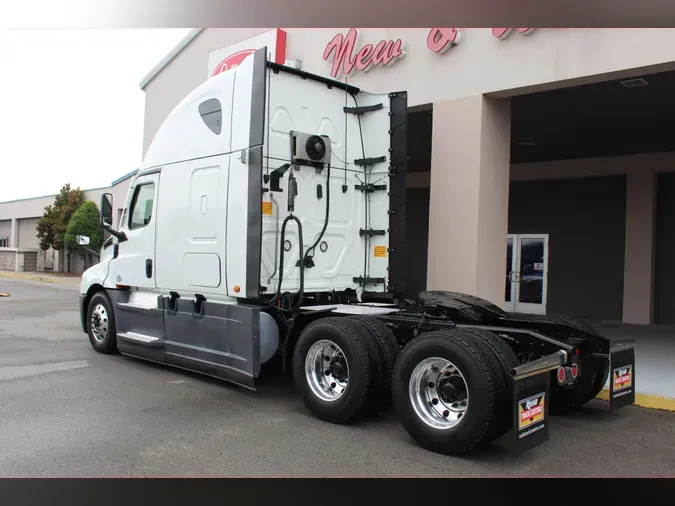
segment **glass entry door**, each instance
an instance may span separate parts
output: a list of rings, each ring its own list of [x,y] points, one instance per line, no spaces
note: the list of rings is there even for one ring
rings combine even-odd
[[[546,314],[548,259],[548,234],[513,234],[508,236],[507,243],[507,249],[505,307],[507,311],[534,314]]]

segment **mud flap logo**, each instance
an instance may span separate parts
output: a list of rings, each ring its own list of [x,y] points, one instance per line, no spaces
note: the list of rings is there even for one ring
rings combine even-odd
[[[613,387],[614,392],[618,392],[624,390],[632,388],[632,365],[615,368],[613,371]]]
[[[537,424],[543,421],[545,417],[545,393],[541,393],[523,400],[519,401],[518,405],[519,415],[519,432],[535,424]]]
[[[538,373],[516,378],[514,382],[513,401],[511,412],[512,422],[512,444],[518,453],[525,451],[541,444],[548,440],[548,424],[546,418],[549,401],[547,397],[550,390],[551,373],[547,370]]]
[[[633,347],[616,350],[610,354],[610,381],[609,388],[610,392],[609,403],[609,410],[612,411],[628,405],[634,404],[635,400],[636,377],[635,376],[635,351]]]

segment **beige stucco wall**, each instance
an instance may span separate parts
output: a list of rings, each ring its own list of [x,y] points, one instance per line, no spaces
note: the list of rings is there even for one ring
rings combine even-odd
[[[375,68],[366,73],[355,73],[349,82],[373,91],[390,91],[392,87],[408,91],[410,105],[446,101],[478,94],[493,93],[511,94],[549,87],[558,87],[562,84],[574,84],[640,73],[631,69],[654,66],[670,69],[675,61],[675,29],[538,29],[528,35],[513,33],[505,40],[496,39],[489,28],[463,29],[460,43],[440,56],[426,47],[428,28],[410,29],[362,29],[359,46],[381,40],[402,38],[405,43],[406,56],[389,67]],[[208,52],[265,31],[260,29],[207,29],[147,87],[143,150],[143,154],[166,116],[183,97],[206,79]],[[346,34],[348,29],[283,29],[287,31],[287,60],[301,59],[303,70],[323,75],[329,75],[330,65],[322,59],[323,50],[336,33]]]
[[[492,99],[480,95],[436,104],[434,108],[431,183],[429,214],[429,233],[427,288],[433,290],[453,289],[497,302],[504,298],[504,258],[507,242],[510,139],[510,101],[506,99]],[[464,122],[454,121],[458,117],[466,118]]]

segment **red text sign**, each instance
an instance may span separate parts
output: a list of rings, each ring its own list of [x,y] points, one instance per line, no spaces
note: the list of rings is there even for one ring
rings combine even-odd
[[[452,47],[460,42],[461,38],[461,34],[457,28],[432,28],[427,37],[427,47],[435,53],[442,54]]]
[[[502,40],[506,39],[512,32],[515,29],[511,28],[492,28],[492,34],[499,39]],[[534,28],[517,28],[516,31],[524,35],[528,34],[535,30]]]
[[[389,40],[381,40],[375,45],[369,44],[357,49],[359,33],[355,28],[351,28],[345,37],[339,33],[328,43],[323,54],[323,60],[328,61],[332,59],[331,76],[337,78],[340,74],[351,75],[355,70],[366,72],[375,66],[391,65],[405,56],[403,39]]]
[[[251,49],[239,51],[228,56],[219,63],[213,71],[212,76],[214,76],[226,71],[237,67],[243,62],[245,58],[254,53],[257,50]]]
[[[257,50],[266,46],[270,59],[277,63],[284,64],[286,60],[286,31],[279,29],[271,29],[239,42],[218,49],[209,53],[207,72],[209,78],[237,67],[249,56]]]
[[[336,78],[341,74],[350,75],[356,71],[366,72],[375,66],[391,65],[405,56],[403,39],[389,40],[381,40],[376,45],[368,44],[358,48],[358,41],[360,33],[357,29],[351,28],[346,36],[338,33],[327,45],[323,54],[324,61],[332,61],[330,76]],[[427,36],[426,44],[428,49],[437,54],[442,54],[459,43],[462,35],[459,28],[431,28]],[[526,35],[535,30],[534,28],[492,28],[492,35],[501,40],[506,39],[514,30],[521,34]]]

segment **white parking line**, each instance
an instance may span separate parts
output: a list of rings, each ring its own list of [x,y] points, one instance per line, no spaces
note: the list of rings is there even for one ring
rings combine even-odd
[[[0,381],[4,381],[56,372],[61,372],[83,368],[89,366],[88,361],[81,360],[79,361],[70,361],[42,364],[35,364],[19,366],[0,367]]]

